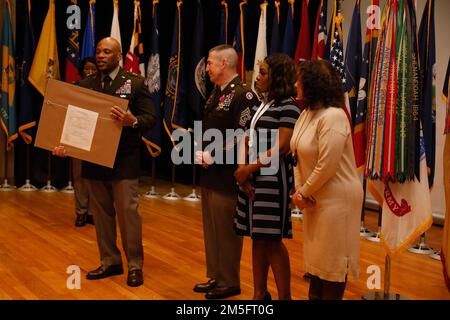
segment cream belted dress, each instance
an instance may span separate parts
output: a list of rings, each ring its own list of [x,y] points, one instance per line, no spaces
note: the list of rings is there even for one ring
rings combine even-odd
[[[327,281],[344,282],[347,274],[356,278],[359,274],[360,229],[360,215],[363,198],[363,189],[356,170],[350,125],[343,109],[330,107],[314,110],[306,109],[301,115],[295,126],[291,142],[291,150],[297,158],[297,164],[294,170],[296,190],[300,189],[303,196],[312,197],[316,200],[315,207],[303,209],[304,271]]]

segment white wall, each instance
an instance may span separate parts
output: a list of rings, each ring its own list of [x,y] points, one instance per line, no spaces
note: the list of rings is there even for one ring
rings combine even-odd
[[[450,43],[449,39],[450,27],[450,20],[447,15],[450,14],[450,1],[446,0],[435,0],[435,21],[436,43],[436,107],[437,111],[436,120],[436,160],[434,186],[431,193],[433,215],[439,220],[445,218],[445,204],[443,180],[443,158],[444,138],[443,134],[445,118],[445,105],[441,98],[445,74],[448,62],[450,51]],[[354,7],[356,0],[344,0],[342,6],[344,18],[343,24],[344,40],[344,48],[346,47],[348,38],[348,32]],[[362,37],[365,33],[367,16],[366,10],[372,1],[369,0],[361,0],[361,19]],[[417,0],[417,27],[419,27],[426,0]],[[331,20],[334,0],[328,0],[328,20]],[[380,5],[382,9],[386,1],[381,0]]]

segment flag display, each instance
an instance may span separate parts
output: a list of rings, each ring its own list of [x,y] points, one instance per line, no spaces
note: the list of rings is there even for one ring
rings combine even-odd
[[[279,0],[275,0],[274,3],[275,7],[273,20],[272,27],[271,39],[270,44],[269,53],[279,52],[280,50],[280,35],[279,30],[280,16],[280,2]]]
[[[364,50],[361,65],[359,84],[359,89],[357,95],[356,109],[353,120],[353,139],[355,158],[357,168],[361,169],[364,167],[366,159],[366,141],[367,137],[366,130],[366,120],[368,104],[367,94],[370,81],[370,77],[373,66],[374,57],[376,48],[379,30],[376,24],[372,23],[371,25],[367,25],[364,43]],[[379,0],[372,0],[371,3],[372,7],[374,6],[379,7]]]
[[[23,139],[27,144],[31,144],[33,134],[32,129],[36,124],[36,122],[33,110],[32,93],[33,89],[28,79],[35,48],[35,40],[32,27],[31,18],[31,9],[29,6],[29,1],[25,1],[25,13],[24,11],[25,19],[23,45],[23,52],[21,66],[21,71],[19,81],[20,88],[19,93],[18,116],[18,130]]]
[[[245,40],[244,42],[245,20],[246,12],[247,0],[243,0],[239,5],[240,9],[240,15],[238,23],[236,29],[235,37],[234,46],[238,55],[238,73],[244,83],[246,80],[245,55]]]
[[[428,171],[429,186],[432,187],[434,182],[435,162],[436,130],[436,97],[435,93],[436,73],[435,67],[436,62],[435,39],[435,27],[434,0],[427,0],[425,8],[423,13],[419,30],[419,39],[420,67],[422,78],[422,90],[421,117],[423,132],[425,143],[426,156]]]
[[[83,37],[83,41],[81,53],[81,61],[87,57],[95,57],[95,45],[96,47],[95,38],[95,6],[96,0],[89,0],[89,9],[87,21]]]
[[[186,109],[186,98],[184,84],[184,72],[182,52],[182,46],[181,42],[182,38],[181,31],[181,11],[182,1],[178,0],[177,3],[177,9],[175,13],[174,26],[172,40],[171,52],[169,62],[169,66],[167,82],[165,90],[164,113],[164,126],[166,131],[169,135],[173,143],[172,132],[176,128],[187,129]]]
[[[256,78],[259,73],[259,65],[263,62],[267,55],[266,25],[267,15],[267,5],[269,5],[265,2],[260,5],[261,10],[260,15],[258,33],[254,64],[252,80],[252,90],[256,91],[254,86]]]
[[[159,40],[158,21],[158,0],[153,0],[151,39],[151,46],[147,69],[146,82],[154,104],[156,121],[154,127],[144,134],[142,138],[145,143],[150,154],[154,157],[158,156],[161,152],[161,120],[162,116],[161,103],[161,89],[160,66]]]
[[[79,42],[79,34],[78,29],[74,28],[69,30],[69,34],[67,42],[66,54],[65,75],[65,81],[69,83],[73,83],[81,78],[78,73],[79,63],[80,63]],[[77,5],[77,0],[71,0],[71,4]]]
[[[220,21],[220,27],[219,44],[227,44],[228,42],[228,5],[226,0],[222,0],[221,2]]]
[[[134,27],[130,45],[128,52],[127,51],[124,67],[125,71],[126,70],[145,77],[144,55],[142,37],[141,20],[141,16],[140,1],[134,0]]]
[[[314,34],[313,41],[311,60],[324,59],[325,51],[325,47],[327,36],[327,29],[326,25],[327,17],[327,0],[321,0],[320,4],[318,8],[318,13],[316,19]]]
[[[55,24],[55,0],[49,0],[49,7],[43,26],[34,57],[28,79],[33,86],[43,95],[44,95],[48,77],[49,78],[60,79],[59,65]]]
[[[294,4],[295,0],[288,0],[289,7],[287,11],[287,14],[285,30],[283,37],[281,49],[281,52],[286,54],[290,56],[292,58],[294,58],[295,53],[294,36]]]
[[[308,10],[308,5],[307,0],[302,0],[302,4],[301,23],[300,31],[298,37],[294,60],[297,64],[300,61],[311,60],[311,45],[310,26]]]
[[[5,2],[3,25],[3,31],[1,43],[0,62],[1,60],[1,97],[0,95],[1,103],[0,105],[1,109],[1,126],[6,135],[7,149],[11,149],[13,145],[13,141],[18,137],[16,121],[15,96],[15,83],[16,85],[15,76],[16,76],[15,69],[15,62],[14,47],[12,29],[11,17],[9,1]]]
[[[118,41],[121,47],[122,47],[121,37],[119,20],[118,15],[119,9],[118,0],[113,0],[113,7],[114,5],[113,13],[113,17],[112,21],[111,28],[110,36]],[[123,62],[121,59],[119,63],[121,67],[123,66]]]

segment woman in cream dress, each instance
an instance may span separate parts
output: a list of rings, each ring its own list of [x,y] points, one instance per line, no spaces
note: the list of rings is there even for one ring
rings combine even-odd
[[[344,95],[342,82],[338,74],[327,60],[301,63],[298,82],[298,97],[305,108],[295,126],[291,142],[291,150],[297,163],[294,169],[296,193],[292,196],[295,204],[303,211],[304,271],[312,275],[309,290],[309,299],[342,300],[348,275],[358,277],[359,269],[359,254],[360,244],[359,233],[360,213],[363,196],[362,186],[356,170],[350,125],[344,110]]]

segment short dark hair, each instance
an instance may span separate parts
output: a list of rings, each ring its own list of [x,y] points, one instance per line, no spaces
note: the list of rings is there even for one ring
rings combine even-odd
[[[294,60],[286,54],[282,53],[273,53],[264,59],[267,64],[269,68],[269,85],[268,96],[269,100],[275,99],[273,100],[279,101],[291,97],[295,97],[297,93],[295,83],[296,85],[297,75],[296,66]]]
[[[305,61],[300,63],[298,70],[298,79],[302,87],[303,105],[311,109],[318,109],[323,107],[327,108],[329,107],[344,108],[345,104],[344,91],[343,84],[339,74],[329,61],[325,60],[316,60],[314,61]]]
[[[92,57],[86,57],[80,62],[78,70],[78,74],[81,76],[83,75],[83,71],[84,67],[87,63],[91,63],[95,65],[96,65],[95,59]]]

